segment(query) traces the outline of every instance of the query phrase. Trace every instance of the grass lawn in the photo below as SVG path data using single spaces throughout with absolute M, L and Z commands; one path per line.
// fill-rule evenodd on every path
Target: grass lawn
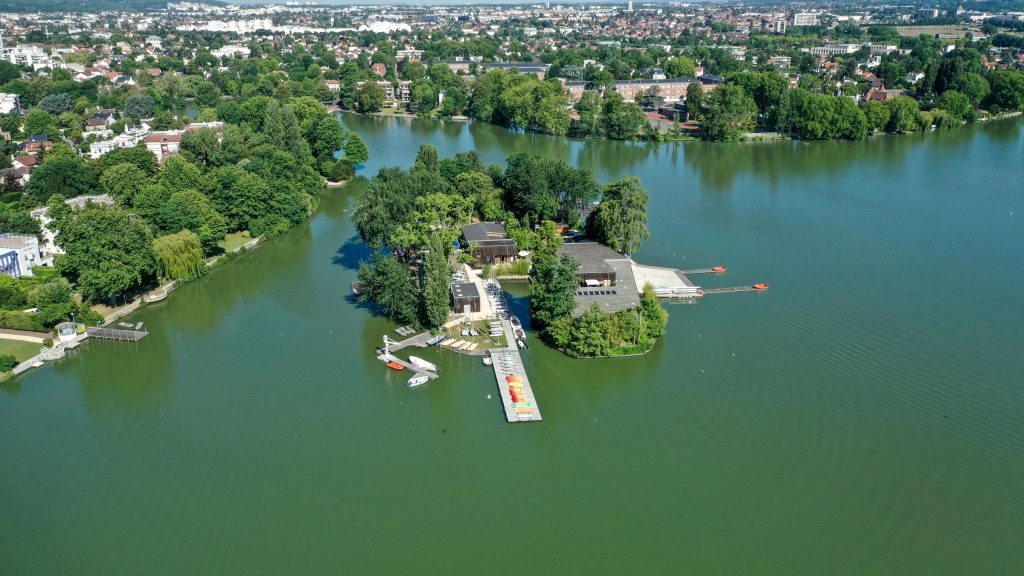
M 5 355 L 9 354 L 14 355 L 19 363 L 37 354 L 43 346 L 42 344 L 30 342 L 12 340 L 0 339 L 0 355 Z
M 244 231 L 227 234 L 225 239 L 217 244 L 227 253 L 232 252 L 252 240 L 252 238 L 248 231 Z
M 477 322 L 473 322 L 468 326 L 463 324 L 459 324 L 448 329 L 447 332 L 452 338 L 478 343 L 478 349 L 506 348 L 508 344 L 505 336 L 501 336 L 496 338 L 490 338 L 488 323 L 483 321 Z M 475 329 L 479 332 L 479 336 L 461 336 L 461 330 L 466 327 Z

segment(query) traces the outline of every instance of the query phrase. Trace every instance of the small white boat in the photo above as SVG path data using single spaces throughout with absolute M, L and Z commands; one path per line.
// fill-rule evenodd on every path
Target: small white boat
M 436 365 L 430 362 L 415 356 L 410 356 L 409 361 L 416 366 L 420 368 L 434 372 L 438 372 L 438 369 Z
M 428 377 L 424 375 L 416 375 L 408 379 L 407 384 L 408 387 L 411 388 L 417 387 L 427 383 L 428 381 Z
M 483 356 L 482 361 L 483 365 L 489 366 L 493 364 L 493 359 L 489 356 Z

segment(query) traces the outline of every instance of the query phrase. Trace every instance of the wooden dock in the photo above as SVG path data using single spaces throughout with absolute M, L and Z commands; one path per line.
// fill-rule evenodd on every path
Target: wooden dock
M 713 268 L 702 268 L 698 269 L 684 270 L 679 270 L 682 274 L 687 275 L 701 274 L 716 273 L 723 274 L 727 271 L 723 270 L 716 270 Z
M 542 420 L 540 410 L 525 370 L 519 350 L 513 340 L 510 346 L 503 349 L 491 349 L 491 356 L 493 362 L 492 367 L 494 371 L 501 399 L 507 422 L 511 423 L 535 421 Z M 530 410 L 524 411 L 521 407 L 518 412 L 513 404 L 508 377 L 518 376 L 522 385 L 522 391 Z M 512 334 L 511 324 L 506 320 L 502 320 L 502 324 L 506 334 Z
M 756 288 L 752 286 L 738 286 L 736 287 L 712 288 L 703 289 L 703 294 L 731 293 L 736 292 L 763 292 L 767 290 L 767 288 Z
M 432 380 L 436 380 L 439 376 L 437 373 L 426 370 L 392 354 L 388 353 L 389 354 L 379 354 L 378 359 L 385 363 L 391 362 L 395 362 L 402 365 L 405 369 L 413 372 L 418 375 L 423 375 Z
M 90 337 L 113 340 L 136 342 L 150 334 L 146 331 L 134 330 L 126 330 L 105 328 L 93 327 L 87 327 L 86 330 Z

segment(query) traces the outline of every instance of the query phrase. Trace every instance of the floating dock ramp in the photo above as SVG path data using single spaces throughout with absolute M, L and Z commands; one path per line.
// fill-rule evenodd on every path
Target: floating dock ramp
M 417 374 L 426 376 L 431 380 L 435 380 L 440 377 L 437 373 L 427 370 L 389 353 L 385 353 L 378 356 L 378 359 L 386 363 L 390 362 L 394 362 L 402 365 L 404 368 Z
M 540 421 L 542 417 L 526 373 L 519 350 L 516 346 L 514 339 L 510 338 L 511 345 L 503 349 L 491 349 L 492 366 L 495 375 L 506 419 L 510 423 L 536 421 Z M 502 324 L 506 334 L 512 334 L 512 329 L 508 320 L 503 320 Z M 513 402 L 513 387 L 515 396 L 521 401 Z

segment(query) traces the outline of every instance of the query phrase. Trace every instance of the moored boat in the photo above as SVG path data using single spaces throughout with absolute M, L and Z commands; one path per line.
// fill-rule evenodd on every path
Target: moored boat
M 400 371 L 405 369 L 405 367 L 401 364 L 397 362 L 392 361 L 387 363 L 387 367 L 392 368 L 390 369 L 398 370 Z
M 448 338 L 447 334 L 440 334 L 429 339 L 426 343 L 429 346 L 433 346 L 438 344 L 442 342 Z
M 411 388 L 417 387 L 427 383 L 428 381 L 428 377 L 424 375 L 416 375 L 408 379 L 407 384 L 408 387 Z
M 438 369 L 436 365 L 430 362 L 418 357 L 414 356 L 410 356 L 409 361 L 414 365 L 420 368 L 434 372 L 438 372 Z

